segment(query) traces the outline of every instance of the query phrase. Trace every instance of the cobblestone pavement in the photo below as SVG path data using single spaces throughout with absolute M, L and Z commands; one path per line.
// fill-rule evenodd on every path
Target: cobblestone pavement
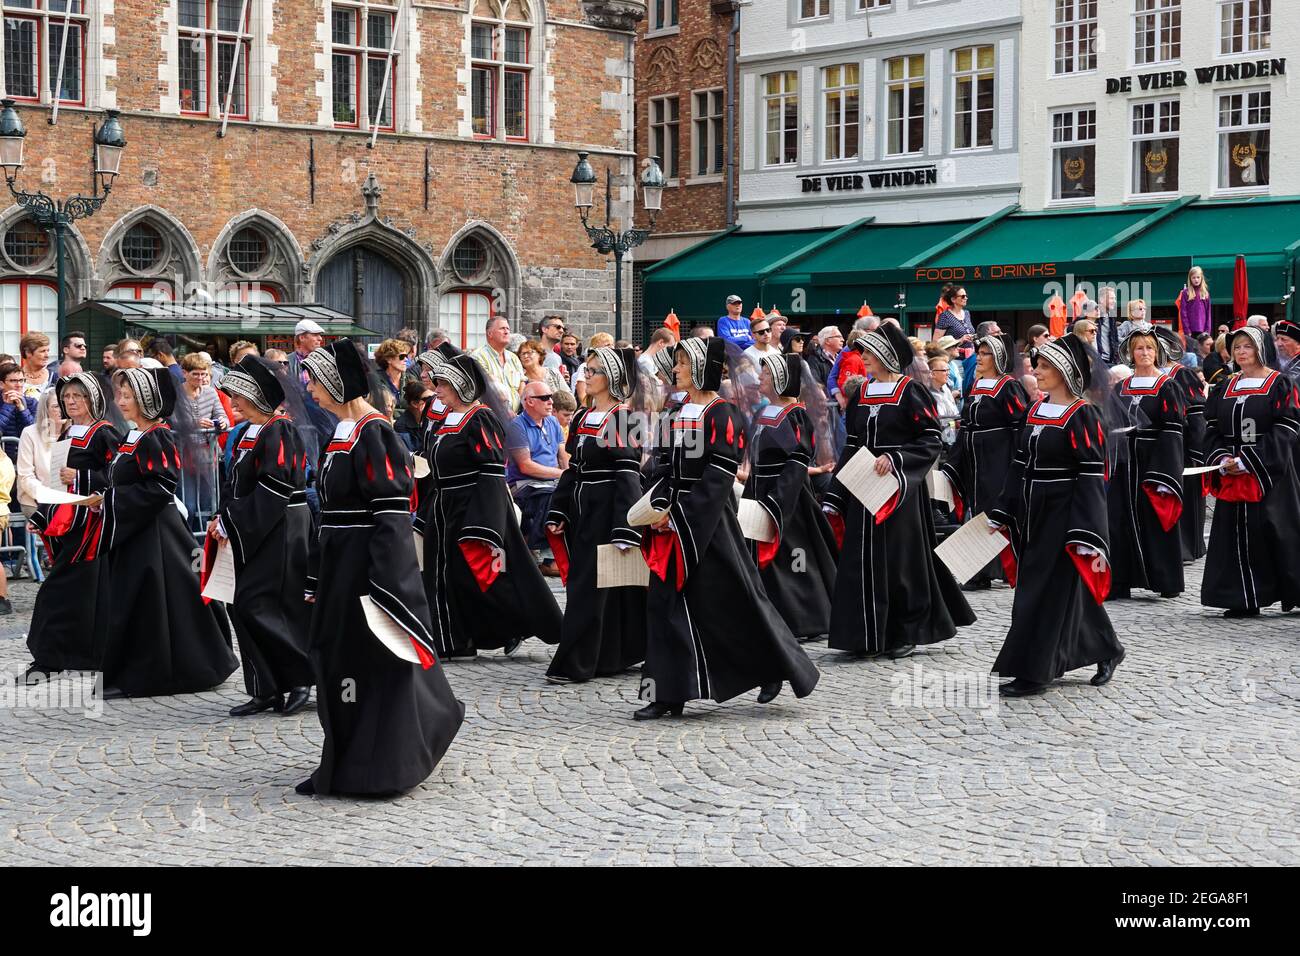
M 765 708 L 748 700 L 689 706 L 685 718 L 635 724 L 637 675 L 561 687 L 542 680 L 550 650 L 531 640 L 510 660 L 495 652 L 449 667 L 450 680 L 467 707 L 465 727 L 436 773 L 414 792 L 389 800 L 312 799 L 291 790 L 314 766 L 322 736 L 313 706 L 293 717 L 229 718 L 227 709 L 245 699 L 237 675 L 214 693 L 106 703 L 97 720 L 76 709 L 6 707 L 0 714 L 0 859 L 12 864 L 429 863 L 965 863 L 1159 864 L 1300 862 L 1297 828 L 1300 613 L 1231 625 L 1197 604 L 1200 565 L 1189 569 L 1189 593 L 1178 600 L 1138 599 L 1109 606 L 1129 655 L 1110 686 L 1096 690 L 1079 671 L 1042 697 L 1000 703 L 985 680 L 1010 612 L 1009 590 L 970 595 L 981 621 L 954 640 L 900 662 L 851 662 L 817 644 L 808 647 L 824 676 L 814 696 L 799 702 L 787 692 Z M 21 638 L 35 589 L 21 581 L 11 588 L 18 614 L 0 623 L 0 669 L 17 674 L 28 659 Z

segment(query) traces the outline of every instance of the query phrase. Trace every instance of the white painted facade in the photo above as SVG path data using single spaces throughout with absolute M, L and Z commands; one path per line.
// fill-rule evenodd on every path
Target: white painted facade
M 740 47 L 740 222 L 746 229 L 797 228 L 846 224 L 871 215 L 879 222 L 910 222 L 981 217 L 1018 202 L 1020 189 L 1020 0 L 891 0 L 862 11 L 865 0 L 759 0 L 742 10 Z M 994 111 L 970 146 L 959 142 L 957 100 L 958 50 L 984 48 L 984 63 L 992 56 L 992 88 L 986 102 Z M 798 106 L 797 158 L 792 162 L 770 163 L 767 92 L 769 74 L 794 72 Z M 859 112 L 857 154 L 837 159 L 833 152 L 852 153 L 827 142 L 827 113 L 834 110 L 827 87 L 835 66 L 856 65 Z M 914 124 L 894 124 L 924 131 L 921 144 L 897 134 L 891 146 L 889 77 L 890 61 L 902 59 L 906 69 L 923 75 L 924 113 L 913 107 Z M 882 171 L 911 171 L 913 175 L 873 181 Z M 847 140 L 841 123 L 836 137 Z
M 1278 60 L 1288 60 L 1286 68 L 1300 70 L 1300 23 L 1291 4 L 1274 0 L 1268 42 L 1256 33 L 1255 50 L 1223 51 L 1224 7 L 1247 14 L 1261 10 L 1259 0 L 1159 0 L 1156 5 L 1163 16 L 1178 12 L 1178 50 L 1163 44 L 1170 17 L 1158 24 L 1153 62 L 1141 62 L 1147 43 L 1139 43 L 1138 0 L 1103 0 L 1095 5 L 1095 68 L 1087 58 L 1069 64 L 1069 54 L 1056 46 L 1058 5 L 1041 0 L 1025 0 L 1022 47 L 1021 154 L 1024 160 L 1023 206 L 1028 209 L 1080 206 L 1106 207 L 1196 195 L 1206 198 L 1261 195 L 1300 195 L 1300 166 L 1284 158 L 1300 155 L 1300 128 L 1294 121 L 1298 104 L 1287 75 L 1254 76 L 1239 80 L 1215 77 L 1204 83 L 1197 70 L 1221 67 L 1258 71 L 1261 62 L 1274 74 Z M 1077 164 L 1088 157 L 1080 153 L 1069 173 L 1083 178 L 1058 191 L 1054 174 L 1054 113 L 1096 109 L 1096 121 L 1091 173 Z M 1244 120 L 1250 119 L 1252 101 L 1258 121 L 1261 92 L 1271 98 L 1267 174 L 1263 162 L 1263 143 L 1256 134 L 1251 143 L 1242 132 L 1225 147 L 1218 121 L 1224 95 L 1243 95 Z M 1157 127 L 1163 114 L 1165 131 L 1154 130 L 1153 138 L 1178 138 L 1176 189 L 1170 174 L 1171 149 L 1164 143 L 1136 148 L 1134 107 L 1140 104 L 1151 108 Z M 1177 103 L 1179 131 L 1167 131 L 1172 103 Z M 1059 73 L 1058 53 L 1065 64 L 1086 68 L 1079 72 Z M 1086 193 L 1091 182 L 1094 195 L 1070 199 L 1071 192 Z M 1141 183 L 1135 173 L 1146 168 L 1149 181 Z

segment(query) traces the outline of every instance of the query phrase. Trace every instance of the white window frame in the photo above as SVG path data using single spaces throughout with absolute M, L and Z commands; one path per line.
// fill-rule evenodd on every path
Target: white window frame
M 1218 56 L 1227 57 L 1264 54 L 1271 51 L 1271 0 L 1219 0 L 1220 15 L 1219 20 L 1220 28 Z M 1241 50 L 1228 49 L 1236 42 L 1241 42 Z
M 535 10 L 530 3 L 523 4 L 529 19 L 525 21 L 508 17 L 507 13 L 515 8 L 513 3 L 508 6 L 503 2 L 498 5 L 499 16 L 487 17 L 476 14 L 472 17 L 470 26 L 471 70 L 471 91 L 475 72 L 480 71 L 490 72 L 492 85 L 492 101 L 487 132 L 473 131 L 476 139 L 522 143 L 531 142 L 534 136 L 534 116 L 533 103 L 535 82 L 534 51 L 537 38 L 534 31 Z M 506 79 L 508 75 L 523 76 L 525 85 L 524 102 L 524 135 L 513 134 L 506 128 Z M 473 33 L 475 26 L 492 28 L 492 47 L 490 57 L 474 56 Z M 520 31 L 524 32 L 525 54 L 523 61 L 506 59 L 506 31 Z M 473 114 L 473 98 L 471 93 L 470 117 L 471 129 L 475 118 Z
M 1096 184 L 1097 108 L 1095 104 L 1085 104 L 1080 106 L 1051 110 L 1049 114 L 1049 166 L 1051 173 L 1048 189 L 1048 202 L 1049 206 L 1094 204 L 1096 199 Z M 1057 196 L 1058 161 L 1057 154 L 1060 149 L 1092 146 L 1093 178 L 1093 195 L 1079 197 Z M 1058 130 L 1057 117 L 1071 117 L 1068 127 L 1069 138 L 1059 140 L 1056 135 Z M 1086 114 L 1091 114 L 1090 123 L 1084 121 Z M 1090 131 L 1091 135 L 1082 135 Z
M 1053 15 L 1052 36 L 1052 76 L 1072 76 L 1095 73 L 1097 69 L 1098 0 L 1054 0 L 1055 11 Z
M 891 0 L 856 0 L 856 9 L 859 13 L 865 10 L 876 10 L 891 9 L 893 5 Z
M 8 89 L 6 63 L 0 63 L 0 86 L 5 87 L 5 94 L 20 102 L 50 104 L 54 102 L 53 85 L 59 65 L 62 29 L 65 18 L 64 3 L 55 8 L 55 0 L 29 0 L 33 6 L 23 7 L 6 0 L 2 3 L 3 20 L 26 20 L 34 23 L 36 48 L 31 62 L 37 71 L 34 78 L 35 96 L 19 95 Z M 78 98 L 58 97 L 61 104 L 73 106 L 87 106 L 89 83 L 87 59 L 92 18 L 87 11 L 87 0 L 71 0 L 71 10 L 65 14 L 69 25 L 68 55 L 65 59 L 64 72 L 68 70 L 72 53 L 76 50 L 79 84 Z M 54 30 L 61 31 L 59 40 L 51 35 Z M 5 61 L 9 58 L 6 44 Z M 6 38 L 8 27 L 3 27 Z
M 1220 92 L 1216 98 L 1216 192 L 1234 195 L 1268 192 L 1271 188 L 1271 88 L 1249 88 Z M 1227 184 L 1228 163 L 1234 161 L 1226 155 L 1226 147 L 1232 132 L 1268 131 L 1270 141 L 1270 183 L 1247 186 L 1234 187 Z M 1224 100 L 1239 99 L 1242 122 L 1236 125 L 1225 125 L 1223 121 Z M 1262 113 L 1267 112 L 1267 118 L 1250 122 L 1251 112 Z
M 1135 67 L 1144 67 L 1180 62 L 1182 49 L 1182 0 L 1134 0 L 1134 11 L 1131 15 L 1132 23 L 1132 62 Z M 1147 47 L 1139 45 L 1140 38 L 1149 31 L 1153 35 L 1150 59 L 1144 59 L 1142 51 Z
M 830 18 L 832 0 L 794 0 L 795 6 L 795 19 L 800 22 L 810 22 Z M 806 13 L 804 7 L 811 4 L 813 12 Z
M 928 57 L 924 52 L 891 57 L 883 61 L 884 72 L 883 83 L 885 102 L 883 131 L 884 139 L 882 155 L 890 157 L 904 157 L 921 155 L 925 152 L 929 123 L 929 101 L 927 85 Z M 910 142 L 908 127 L 916 117 L 909 111 L 912 90 L 918 85 L 922 91 L 922 101 L 919 114 L 921 121 L 921 143 L 915 144 Z M 903 113 L 896 118 L 892 110 L 893 95 L 901 86 Z M 896 122 L 900 123 L 899 151 L 891 151 L 890 146 L 891 130 Z M 890 78 L 890 65 L 900 60 L 904 65 L 904 75 L 902 79 L 894 80 Z M 913 59 L 921 62 L 921 72 L 919 76 L 912 75 L 910 71 Z
M 1181 101 L 1177 98 L 1163 98 L 1133 101 L 1130 105 L 1130 170 L 1127 193 L 1131 199 L 1144 200 L 1180 193 L 1180 188 L 1149 192 L 1140 191 L 1138 182 L 1141 144 L 1153 141 L 1165 141 L 1176 140 L 1179 144 L 1179 164 L 1178 175 L 1181 184 Z
M 820 68 L 822 132 L 821 143 L 822 161 L 829 164 L 860 161 L 862 154 L 863 115 L 862 72 L 860 62 L 851 61 L 837 64 L 829 64 Z M 830 119 L 832 98 L 840 98 L 840 121 L 833 126 Z M 829 81 L 830 70 L 840 70 L 839 82 L 832 86 Z M 851 123 L 846 120 L 850 98 L 857 118 Z M 838 155 L 831 156 L 830 139 L 833 132 Z M 856 78 L 852 81 L 847 80 L 847 71 L 852 71 Z M 853 127 L 851 143 L 849 127 Z
M 997 135 L 997 44 L 978 44 L 952 50 L 952 108 L 953 112 L 952 147 L 954 152 L 971 152 L 992 150 L 995 146 Z M 964 80 L 970 82 L 972 87 L 971 109 L 967 112 L 958 112 L 958 86 Z M 983 79 L 992 83 L 991 105 L 986 111 L 979 108 L 980 83 Z M 990 117 L 988 143 L 978 143 L 981 113 L 987 113 Z M 970 124 L 970 146 L 958 146 L 958 134 L 964 116 Z M 964 51 L 971 51 L 971 68 L 960 71 L 957 66 L 957 56 Z M 985 49 L 989 50 L 993 57 L 992 66 L 985 68 L 979 67 L 979 52 Z
M 371 61 L 382 64 L 388 59 L 394 38 L 403 27 L 398 21 L 400 1 L 376 2 L 372 0 L 329 0 L 328 11 L 330 82 L 334 128 L 357 129 L 369 132 L 377 126 L 380 132 L 395 132 L 397 127 L 399 76 L 402 59 L 400 50 L 393 53 L 387 93 L 387 108 L 390 113 L 388 125 L 382 122 L 384 110 L 378 111 L 379 122 L 372 126 L 370 95 Z M 351 58 L 355 64 L 353 75 L 353 106 L 354 122 L 345 122 L 338 119 L 339 102 L 333 101 L 335 56 Z M 334 42 L 334 15 L 336 11 L 351 11 L 353 15 L 353 42 L 347 44 Z M 372 15 L 390 15 L 390 26 L 386 44 L 378 47 L 370 45 L 369 20 Z M 381 69 L 379 80 L 381 86 L 383 73 Z
M 797 166 L 800 160 L 802 132 L 800 118 L 799 87 L 799 71 L 780 70 L 761 75 L 759 79 L 762 88 L 761 103 L 761 145 L 762 165 L 765 169 Z M 772 135 L 777 135 L 778 156 L 785 157 L 785 140 L 792 131 L 795 138 L 795 157 L 787 161 L 782 158 L 775 162 L 769 161 L 769 140 Z M 774 130 L 769 128 L 769 106 L 774 101 L 779 104 L 779 127 Z M 772 76 L 783 77 L 781 91 L 769 94 L 767 81 Z M 794 128 L 786 125 L 788 101 L 794 103 Z M 793 77 L 792 89 L 784 89 L 786 77 Z
M 681 117 L 680 98 L 676 93 L 650 98 L 648 102 L 649 142 L 652 155 L 659 156 L 665 179 L 675 185 L 681 177 L 680 160 L 680 121 Z M 666 109 L 672 105 L 671 116 Z
M 725 151 L 725 88 L 719 87 L 691 91 L 691 155 L 690 178 L 699 181 L 717 181 L 725 170 L 726 158 L 723 154 L 715 170 L 713 161 L 720 149 Z M 708 171 L 700 172 L 700 159 L 702 152 L 708 159 Z M 700 110 L 701 99 L 704 104 L 704 111 Z
M 179 109 L 183 116 L 223 117 L 230 74 L 222 76 L 220 66 L 220 50 L 242 44 L 231 56 L 237 58 L 236 68 L 242 80 L 243 110 L 238 109 L 240 84 L 236 82 L 229 119 L 245 121 L 253 117 L 253 75 L 250 64 L 254 37 L 252 31 L 255 0 L 249 0 L 241 29 L 231 30 L 221 27 L 220 15 L 222 3 L 218 0 L 202 0 L 205 10 L 204 26 L 188 26 L 182 22 L 179 1 L 177 5 L 177 66 Z M 200 55 L 205 91 L 203 109 L 186 109 L 184 91 L 180 86 L 179 62 L 182 51 L 187 45 L 194 51 L 196 43 L 202 47 Z M 229 0 L 229 8 L 237 17 L 242 5 L 241 0 Z
M 680 10 L 681 0 L 647 0 L 647 35 L 662 35 L 670 32 L 675 33 L 680 31 Z

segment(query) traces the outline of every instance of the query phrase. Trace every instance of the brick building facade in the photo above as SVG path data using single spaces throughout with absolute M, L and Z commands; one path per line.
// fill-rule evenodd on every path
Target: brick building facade
M 120 109 L 128 145 L 113 193 L 100 213 L 78 223 L 67 241 L 69 303 L 96 297 L 210 297 L 323 302 L 388 335 L 404 326 L 449 328 L 463 345 L 477 345 L 488 313 L 505 314 L 523 332 L 545 313 L 558 312 L 583 333 L 612 326 L 613 264 L 590 250 L 575 213 L 569 178 L 580 149 L 627 182 L 632 173 L 631 20 L 596 0 L 474 0 L 459 2 L 320 0 L 71 0 L 3 0 L 3 94 L 16 100 L 29 136 L 19 188 L 42 189 L 56 197 L 91 191 L 91 136 L 104 108 Z M 13 352 L 22 330 L 55 330 L 54 257 L 47 238 L 13 204 L 0 214 L 0 350 Z M 618 191 L 615 215 L 627 215 L 629 189 Z M 57 85 L 57 125 L 49 125 Z
M 647 18 L 639 25 L 636 55 L 636 151 L 638 156 L 659 155 L 668 182 L 653 238 L 636 251 L 636 288 L 641 288 L 639 271 L 726 228 L 735 217 L 727 202 L 728 171 L 734 152 L 737 110 L 736 86 L 727 82 L 728 45 L 739 40 L 731 34 L 742 6 L 729 0 L 650 0 Z M 659 324 L 663 316 L 643 316 L 635 314 L 646 334 Z M 730 168 L 733 201 L 738 187 L 735 166 Z M 728 115 L 733 136 L 727 137 Z

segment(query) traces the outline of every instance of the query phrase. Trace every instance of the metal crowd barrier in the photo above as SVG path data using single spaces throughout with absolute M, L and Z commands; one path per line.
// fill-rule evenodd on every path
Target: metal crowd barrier
M 18 561 L 17 576 L 29 575 L 39 584 L 44 578 L 42 562 L 45 547 L 39 536 L 28 532 L 26 515 L 20 510 L 10 510 L 8 523 L 0 537 L 0 560 L 14 560 Z M 17 453 L 20 437 L 3 437 L 3 453 L 9 454 L 12 449 L 11 460 L 16 463 Z M 17 509 L 17 481 L 16 476 L 14 485 L 10 490 L 11 509 Z
M 206 532 L 206 526 L 219 509 L 222 484 L 220 434 L 213 429 L 204 429 L 190 435 L 182 451 L 185 458 L 177 494 L 187 513 L 187 525 L 201 544 Z

